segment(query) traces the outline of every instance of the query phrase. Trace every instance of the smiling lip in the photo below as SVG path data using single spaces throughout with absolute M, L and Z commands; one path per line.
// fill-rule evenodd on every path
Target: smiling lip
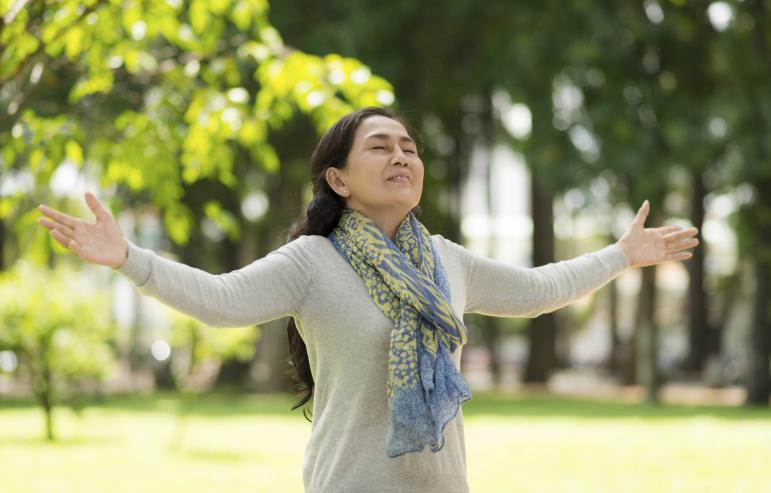
M 387 180 L 390 181 L 398 183 L 409 183 L 411 182 L 411 178 L 409 175 L 405 174 L 398 174 L 388 178 Z

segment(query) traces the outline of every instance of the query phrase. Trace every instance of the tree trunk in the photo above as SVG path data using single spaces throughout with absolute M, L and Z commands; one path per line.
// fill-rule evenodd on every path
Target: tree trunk
M 53 414 L 52 404 L 50 396 L 50 392 L 45 392 L 39 396 L 39 399 L 44 412 L 45 423 L 46 431 L 46 441 L 54 441 L 55 438 L 54 433 L 53 423 L 53 419 L 52 412 Z
M 750 367 L 747 384 L 747 396 L 745 404 L 768 406 L 771 392 L 771 379 L 769 363 L 771 356 L 771 316 L 769 306 L 769 300 L 771 296 L 771 227 L 767 218 L 771 210 L 771 196 L 761 191 L 771 188 L 771 178 L 765 178 L 756 185 L 760 191 L 757 203 L 752 211 L 747 210 L 742 212 L 748 215 L 746 222 L 752 226 L 755 237 L 757 252 L 753 257 L 753 268 L 755 276 L 755 294 L 750 339 Z
M 533 166 L 532 170 L 531 189 L 531 204 L 533 223 L 533 266 L 539 266 L 554 262 L 553 201 L 553 192 L 547 188 L 538 175 L 537 167 Z M 546 383 L 550 372 L 556 361 L 556 321 L 554 313 L 547 313 L 533 319 L 529 325 L 528 329 L 529 351 L 523 380 L 528 383 Z
M 135 300 L 133 321 L 130 329 L 128 358 L 130 373 L 136 383 L 144 380 L 144 376 L 152 373 L 153 361 L 147 343 L 147 329 L 144 325 L 144 302 L 143 297 L 137 289 L 133 289 Z M 134 228 L 133 235 L 145 248 L 155 251 L 159 248 L 159 237 L 142 225 L 141 212 L 134 212 Z M 194 239 L 186 246 L 180 248 L 180 261 L 187 265 L 197 265 L 192 254 L 193 245 L 200 245 L 199 241 Z M 160 221 L 160 217 L 155 218 Z
M 142 343 L 144 338 L 143 327 L 143 305 L 144 301 L 140 293 L 135 289 L 133 289 L 134 303 L 134 313 L 130 329 L 128 353 L 127 355 L 129 371 L 132 376 L 136 376 L 145 366 L 145 361 Z M 141 238 L 141 233 L 140 228 L 136 226 L 139 219 L 137 212 L 134 215 L 134 231 L 126 234 L 131 234 L 136 238 Z M 154 249 L 158 246 L 154 244 L 145 244 L 144 248 Z M 182 257 L 182 261 L 184 262 L 190 259 Z
M 704 246 L 702 241 L 693 251 L 693 256 L 686 264 L 689 275 L 688 298 L 688 329 L 689 341 L 688 354 L 684 363 L 684 370 L 696 372 L 702 372 L 708 349 L 707 342 L 712 330 L 707 317 L 708 306 L 706 293 L 704 287 Z M 703 175 L 700 171 L 693 171 L 691 176 L 692 180 L 691 223 L 700 230 L 703 230 L 704 214 L 704 200 L 706 192 Z
M 128 356 L 129 369 L 132 375 L 146 367 L 142 342 L 144 337 L 143 330 L 143 321 L 142 298 L 136 294 L 137 298 L 134 304 L 134 309 L 133 320 L 130 329 L 130 338 Z
M 771 392 L 771 385 L 769 361 L 771 354 L 771 326 L 769 314 L 769 305 L 771 282 L 771 264 L 766 260 L 760 258 L 754 261 L 754 267 L 756 283 L 754 304 L 750 338 L 750 365 L 749 378 L 747 384 L 747 396 L 745 404 L 768 406 Z
M 492 178 L 494 164 L 493 159 L 493 135 L 494 117 L 490 98 L 488 97 L 485 104 L 485 111 L 482 117 L 482 130 L 481 141 L 485 148 L 486 157 L 485 164 L 485 199 L 486 213 L 489 221 L 494 221 L 496 214 L 494 203 Z M 497 349 L 500 336 L 499 324 L 497 318 L 486 315 L 484 322 L 483 333 L 483 339 L 490 357 L 490 368 L 493 384 L 496 389 L 501 380 L 499 356 Z M 487 256 L 493 259 L 496 255 L 496 239 L 495 228 L 491 227 L 488 237 Z
M 453 138 L 455 145 L 455 151 L 452 156 L 448 158 L 448 170 L 447 191 L 449 198 L 448 224 L 447 229 L 450 240 L 459 241 L 462 236 L 461 225 L 462 216 L 461 205 L 461 200 L 464 180 L 463 169 L 467 167 L 469 160 L 469 153 L 466 148 L 464 133 L 459 122 L 458 124 L 452 127 L 454 129 Z
M 645 386 L 646 392 L 646 401 L 651 404 L 658 404 L 658 392 L 660 385 L 660 377 L 657 367 L 657 327 L 655 318 L 656 298 L 656 266 L 650 266 L 642 269 L 642 281 L 637 314 L 635 339 L 637 356 L 636 361 L 637 376 L 641 384 Z
M 741 211 L 747 216 L 745 222 L 750 225 L 755 237 L 756 252 L 752 255 L 756 285 L 750 338 L 750 367 L 747 385 L 747 396 L 745 404 L 768 406 L 771 392 L 771 380 L 769 362 L 771 355 L 771 316 L 769 306 L 769 299 L 771 299 L 771 223 L 768 218 L 771 213 L 771 194 L 762 192 L 771 189 L 771 177 L 759 180 L 756 188 L 760 191 L 757 202 L 753 209 Z
M 755 187 L 758 192 L 758 199 L 752 211 L 744 210 L 742 214 L 747 214 L 746 223 L 750 225 L 754 249 L 750 254 L 753 260 L 756 285 L 750 339 L 750 367 L 745 404 L 768 406 L 771 387 L 769 372 L 769 359 L 771 355 L 771 316 L 769 312 L 769 291 L 771 283 L 771 213 L 771 196 L 768 192 L 771 188 L 771 178 L 765 173 L 755 171 Z M 769 121 L 763 109 L 767 106 L 759 91 L 762 86 L 755 84 L 751 84 L 748 91 L 752 122 L 758 133 L 758 138 L 768 133 Z M 766 62 L 764 69 L 768 68 L 767 60 L 770 51 L 765 23 L 760 22 L 752 32 L 753 51 L 756 59 Z M 763 140 L 755 140 L 755 163 L 749 162 L 749 169 L 761 170 L 768 166 L 767 149 Z M 749 3 L 750 12 L 758 19 L 767 19 L 766 3 L 761 0 L 754 0 Z
M 498 388 L 501 381 L 501 371 L 500 356 L 497 350 L 500 342 L 500 328 L 495 318 L 490 316 L 485 316 L 483 319 L 482 336 L 484 345 L 488 350 L 490 358 L 490 370 L 493 387 Z
M 607 289 L 608 297 L 608 324 L 609 350 L 603 365 L 608 371 L 615 373 L 620 369 L 619 352 L 621 348 L 619 332 L 618 313 L 618 292 L 615 280 L 610 283 Z M 609 243 L 615 242 L 615 238 L 610 234 L 608 238 Z
M 618 383 L 624 387 L 638 384 L 638 345 L 636 328 L 638 327 L 639 315 L 639 300 L 632 327 L 633 331 L 631 335 L 624 338 L 622 338 L 618 330 L 618 297 L 619 295 L 616 284 L 616 279 L 612 283 L 612 298 L 615 299 L 616 306 L 612 310 L 617 313 L 611 316 L 615 319 L 615 335 L 611 336 L 615 341 L 612 360 L 617 366 Z M 625 173 L 619 174 L 619 180 L 625 190 L 631 190 L 633 186 L 633 180 L 631 176 Z M 614 202 L 619 203 L 622 199 L 621 194 L 617 192 L 614 196 Z M 609 242 L 616 242 L 613 234 L 609 232 Z
M 40 404 L 44 414 L 46 439 L 52 442 L 55 438 L 53 422 L 52 381 L 52 376 L 47 361 L 43 361 L 43 366 L 40 374 L 33 377 L 36 381 L 33 385 L 33 390 Z M 48 350 L 45 349 L 41 352 L 42 358 L 47 358 Z

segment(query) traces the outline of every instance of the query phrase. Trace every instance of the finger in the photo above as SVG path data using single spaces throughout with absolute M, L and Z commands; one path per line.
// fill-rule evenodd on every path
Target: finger
M 680 251 L 681 250 L 696 247 L 699 243 L 699 239 L 691 239 L 687 240 L 681 240 L 674 242 L 667 242 L 667 251 L 672 252 Z
M 86 192 L 85 195 L 86 202 L 89 207 L 98 219 L 104 219 L 112 216 L 107 211 L 95 196 L 90 192 Z
M 684 260 L 691 258 L 693 256 L 692 252 L 680 252 L 676 253 L 670 253 L 666 255 L 665 260 L 665 261 L 669 261 Z
M 54 219 L 59 222 L 64 224 L 74 229 L 76 223 L 81 220 L 60 212 L 41 204 L 38 208 L 42 213 Z
M 74 253 L 80 257 L 82 257 L 80 244 L 75 240 L 70 240 L 68 247 Z
M 692 237 L 698 233 L 698 229 L 694 227 L 688 229 L 668 234 L 664 236 L 665 241 L 669 241 Z
M 643 225 L 648 215 L 650 207 L 648 199 L 646 199 L 638 211 L 634 219 L 635 224 Z
M 69 248 L 70 242 L 75 241 L 71 238 L 67 237 L 58 231 L 52 229 L 51 234 L 56 241 L 65 248 Z
M 656 228 L 652 228 L 656 231 L 663 235 L 665 235 L 674 232 L 678 232 L 683 230 L 683 227 L 680 225 L 669 225 L 671 226 L 667 226 Z
M 70 237 L 74 237 L 75 233 L 73 229 L 61 223 L 42 217 L 36 221 L 40 224 L 50 230 L 58 230 L 66 236 Z

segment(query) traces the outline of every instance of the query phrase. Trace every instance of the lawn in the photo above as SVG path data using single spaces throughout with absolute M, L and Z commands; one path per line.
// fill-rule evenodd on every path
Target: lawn
M 641 405 L 550 397 L 509 397 L 475 392 L 473 400 L 464 404 L 469 485 L 473 493 L 502 492 L 700 492 L 771 492 L 771 410 L 667 405 L 654 408 Z M 3 493 L 168 492 L 302 492 L 301 465 L 310 427 L 298 411 L 287 412 L 293 398 L 284 395 L 258 396 L 207 395 L 197 400 L 184 415 L 178 416 L 176 396 L 166 394 L 152 397 L 118 397 L 87 406 L 79 415 L 66 408 L 56 410 L 57 443 L 42 441 L 42 414 L 28 402 L 0 401 L 0 489 Z

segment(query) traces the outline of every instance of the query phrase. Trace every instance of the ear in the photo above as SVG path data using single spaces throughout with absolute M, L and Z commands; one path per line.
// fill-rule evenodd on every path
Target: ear
M 340 174 L 340 170 L 332 166 L 330 166 L 325 173 L 325 178 L 330 187 L 339 195 L 344 198 L 350 197 L 350 191 L 342 180 Z

